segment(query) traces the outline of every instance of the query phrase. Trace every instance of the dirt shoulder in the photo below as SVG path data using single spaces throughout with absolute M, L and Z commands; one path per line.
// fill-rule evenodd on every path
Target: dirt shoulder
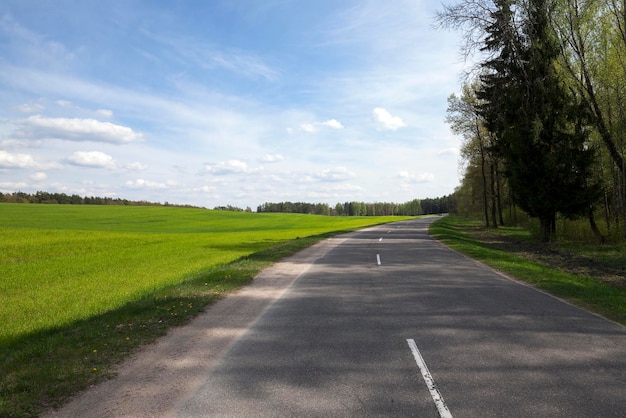
M 64 407 L 42 414 L 44 418 L 89 418 L 130 417 L 137 418 L 161 416 L 172 416 L 171 411 L 203 383 L 208 372 L 228 349 L 272 303 L 280 297 L 292 283 L 316 261 L 341 242 L 343 238 L 331 238 L 320 242 L 262 271 L 254 280 L 252 284 L 221 299 L 187 325 L 172 330 L 154 344 L 145 347 L 118 367 L 116 377 L 93 387 L 79 394 Z

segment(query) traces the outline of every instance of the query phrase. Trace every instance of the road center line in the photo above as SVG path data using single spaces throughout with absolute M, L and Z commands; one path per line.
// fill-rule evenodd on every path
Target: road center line
M 377 265 L 379 265 L 380 267 L 381 263 L 380 254 L 378 254 L 376 255 L 377 259 Z
M 433 399 L 441 418 L 452 418 L 452 415 L 445 402 L 432 376 L 429 371 L 417 346 L 413 339 L 407 339 L 407 342 L 411 350 L 416 362 Z

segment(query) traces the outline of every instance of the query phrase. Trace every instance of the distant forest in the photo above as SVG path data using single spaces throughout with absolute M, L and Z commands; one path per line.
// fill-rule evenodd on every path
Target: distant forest
M 34 194 L 30 194 L 22 192 L 7 193 L 7 194 L 0 193 L 0 202 L 9 203 L 53 204 L 97 205 L 143 206 L 165 206 L 188 207 L 194 207 L 196 206 L 186 205 L 171 204 L 167 202 L 163 203 L 159 203 L 144 201 L 132 201 L 127 199 L 104 197 L 82 197 L 76 194 L 70 195 L 62 193 L 50 193 L 42 191 L 38 191 Z
M 294 213 L 312 214 L 336 216 L 415 216 L 429 214 L 448 213 L 453 211 L 454 202 L 451 195 L 438 198 L 416 199 L 403 203 L 388 203 L 382 202 L 370 203 L 351 201 L 353 202 L 338 203 L 333 207 L 322 203 L 314 204 L 310 203 L 298 202 L 265 203 L 257 208 L 257 212 L 271 212 Z
M 453 195 L 438 198 L 416 199 L 403 203 L 370 203 L 351 201 L 353 202 L 338 203 L 333 207 L 324 203 L 287 202 L 273 203 L 265 203 L 257 207 L 257 213 L 291 213 L 312 214 L 332 216 L 415 216 L 427 214 L 447 213 L 455 211 Z M 155 206 L 197 207 L 199 206 L 172 204 L 167 202 L 161 203 L 142 201 L 134 201 L 126 199 L 105 197 L 82 197 L 76 194 L 70 195 L 62 193 L 51 193 L 39 191 L 33 194 L 23 192 L 5 193 L 0 193 L 0 202 L 9 203 L 55 204 L 140 206 Z M 244 209 L 234 206 L 216 206 L 214 210 L 244 212 L 252 212 L 249 207 Z

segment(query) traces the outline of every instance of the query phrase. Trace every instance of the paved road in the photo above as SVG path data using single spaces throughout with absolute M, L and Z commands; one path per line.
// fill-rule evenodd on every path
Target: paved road
M 170 415 L 178 417 L 235 416 L 265 417 L 396 416 L 436 417 L 447 408 L 453 417 L 626 417 L 626 329 L 514 281 L 508 279 L 440 245 L 426 234 L 429 218 L 381 226 L 352 234 L 310 266 L 218 359 L 191 394 L 177 404 Z M 426 380 L 418 365 L 419 355 L 424 359 Z

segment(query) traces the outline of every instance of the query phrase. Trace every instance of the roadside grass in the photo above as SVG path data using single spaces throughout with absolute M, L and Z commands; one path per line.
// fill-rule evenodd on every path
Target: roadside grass
M 480 228 L 481 223 L 448 215 L 432 224 L 430 230 L 431 235 L 455 250 L 467 255 L 511 276 L 529 283 L 551 294 L 622 324 L 626 326 L 626 289 L 610 285 L 588 275 L 572 274 L 549 266 L 544 263 L 528 259 L 512 253 L 490 248 L 478 239 L 473 232 Z M 600 254 L 613 254 L 620 250 L 609 246 L 602 249 L 590 250 L 591 246 L 571 243 L 559 243 L 571 251 L 579 251 L 592 258 Z M 500 228 L 491 232 L 522 241 L 532 241 L 531 233 L 520 228 Z
M 309 215 L 236 213 L 187 208 L 0 204 L 0 387 L 0 417 L 33 417 L 48 409 L 59 406 L 75 393 L 112 375 L 117 364 L 140 347 L 154 341 L 172 327 L 186 323 L 223 295 L 250 282 L 259 271 L 278 260 L 329 236 L 370 225 L 406 219 L 401 217 L 335 218 Z

